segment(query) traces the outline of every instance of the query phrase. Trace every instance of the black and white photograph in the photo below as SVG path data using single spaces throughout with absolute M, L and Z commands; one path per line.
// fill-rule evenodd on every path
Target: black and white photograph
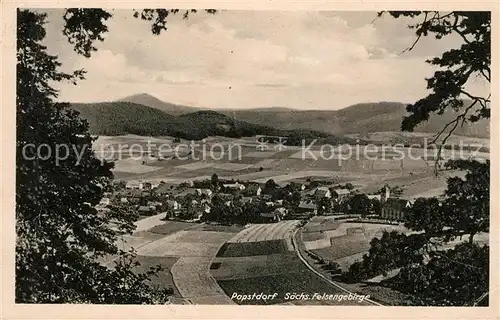
M 492 11 L 392 11 L 387 9 L 364 11 L 320 10 L 239 10 L 220 8 L 140 8 L 62 8 L 20 7 L 16 9 L 15 44 L 15 209 L 15 304 L 190 305 L 274 306 L 441 307 L 487 307 L 493 305 L 490 266 L 490 124 L 492 61 Z

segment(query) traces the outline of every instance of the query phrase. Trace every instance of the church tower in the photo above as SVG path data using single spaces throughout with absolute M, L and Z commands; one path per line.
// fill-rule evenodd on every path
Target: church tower
M 381 202 L 383 203 L 387 201 L 390 197 L 390 189 L 388 185 L 385 185 L 382 190 L 381 198 Z

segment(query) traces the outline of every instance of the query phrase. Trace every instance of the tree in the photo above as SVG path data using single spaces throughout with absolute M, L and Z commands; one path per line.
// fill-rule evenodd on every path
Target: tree
M 394 281 L 397 286 L 402 292 L 410 294 L 409 303 L 413 305 L 461 306 L 488 305 L 486 290 L 489 285 L 489 247 L 466 242 L 450 250 L 432 252 L 430 260 L 425 266 L 415 265 L 403 268 Z
M 347 205 L 349 209 L 348 213 L 351 214 L 356 215 L 360 215 L 364 217 L 369 213 L 371 212 L 371 202 L 369 198 L 364 194 L 359 193 L 352 196 L 348 198 L 347 203 Z
M 455 231 L 455 235 L 459 235 L 462 233 L 469 234 L 469 242 L 472 243 L 475 235 L 480 232 L 488 232 L 490 223 L 489 214 L 490 209 L 489 205 L 490 201 L 490 165 L 489 160 L 483 163 L 478 161 L 468 160 L 456 160 L 447 162 L 446 167 L 453 169 L 458 169 L 466 171 L 465 178 L 457 177 L 448 178 L 447 183 L 447 188 L 445 192 L 446 199 L 444 202 L 444 206 L 447 212 L 447 225 Z
M 16 169 L 16 303 L 131 303 L 135 304 L 152 303 L 166 303 L 171 290 L 164 288 L 151 288 L 148 284 L 148 279 L 162 268 L 158 267 L 142 273 L 132 272 L 136 264 L 134 252 L 125 252 L 118 249 L 115 239 L 122 234 L 131 232 L 133 228 L 133 217 L 119 207 L 111 207 L 108 212 L 98 212 L 95 208 L 112 179 L 111 164 L 96 158 L 92 150 L 93 139 L 89 133 L 87 122 L 80 119 L 75 111 L 68 109 L 66 104 L 54 103 L 58 93 L 51 85 L 63 81 L 69 81 L 75 84 L 85 76 L 83 70 L 66 73 L 60 70 L 61 64 L 56 56 L 50 55 L 44 45 L 46 14 L 20 8 L 17 13 L 17 26 Z M 88 57 L 97 49 L 92 45 L 95 40 L 102 41 L 107 29 L 105 23 L 113 15 L 101 9 L 67 9 L 64 13 L 65 22 L 63 32 L 78 53 Z M 152 29 L 153 33 L 165 23 L 166 15 L 157 9 Z M 111 255 L 118 255 L 114 268 L 109 268 L 98 262 Z
M 429 238 L 443 235 L 443 230 L 446 225 L 446 214 L 440 202 L 437 198 L 418 198 L 410 208 L 405 211 L 405 227 L 417 231 L 424 231 L 426 236 Z
M 211 190 L 215 192 L 217 190 L 218 190 L 219 183 L 219 179 L 216 173 L 214 173 L 211 177 Z
M 318 214 L 321 215 L 323 214 L 332 212 L 332 204 L 331 199 L 324 197 L 317 201 Z
M 464 88 L 473 78 L 476 82 L 478 77 L 491 83 L 491 13 L 487 11 L 479 11 L 471 12 L 455 11 L 447 13 L 436 11 L 392 11 L 388 13 L 395 18 L 408 17 L 418 21 L 409 27 L 414 29 L 417 37 L 412 46 L 406 50 L 411 51 L 417 44 L 421 37 L 433 34 L 437 40 L 452 34 L 457 35 L 462 39 L 462 45 L 458 48 L 447 50 L 440 56 L 427 60 L 428 63 L 439 68 L 431 78 L 427 79 L 427 87 L 431 90 L 430 94 L 414 103 L 407 106 L 408 115 L 404 119 L 402 123 L 402 130 L 411 131 L 420 123 L 428 120 L 433 113 L 440 114 L 449 109 L 462 111 L 454 120 L 446 124 L 441 131 L 435 136 L 434 143 L 446 133 L 441 142 L 441 146 L 458 126 L 468 122 L 476 122 L 482 119 L 490 119 L 490 95 L 483 97 L 471 94 Z M 466 103 L 462 98 L 468 98 L 472 102 Z M 380 12 L 379 16 L 385 13 Z
M 489 161 L 459 160 L 445 163 L 448 168 L 466 171 L 465 178 L 455 177 L 448 179 L 444 200 L 432 199 L 418 199 L 408 212 L 406 226 L 419 233 L 409 235 L 383 234 L 381 241 L 372 240 L 370 254 L 363 256 L 363 261 L 352 266 L 350 278 L 365 278 L 392 268 L 401 267 L 399 274 L 392 282 L 393 287 L 410 295 L 408 303 L 412 305 L 487 305 L 489 268 L 489 246 L 480 247 L 473 241 L 475 234 L 489 230 Z M 432 114 L 441 114 L 450 109 L 460 112 L 457 117 L 436 134 L 433 144 L 441 138 L 439 150 L 458 126 L 490 118 L 489 97 L 474 96 L 465 89 L 470 80 L 478 77 L 490 82 L 490 66 L 491 62 L 490 37 L 491 27 L 490 12 L 452 12 L 407 11 L 403 12 L 389 12 L 394 18 L 405 17 L 416 20 L 424 18 L 409 26 L 416 31 L 417 39 L 408 50 L 412 50 L 421 37 L 431 34 L 440 39 L 451 34 L 457 35 L 464 41 L 460 47 L 446 51 L 440 56 L 427 61 L 440 68 L 427 81 L 431 94 L 406 107 L 409 114 L 403 119 L 402 130 L 411 131 L 420 123 L 429 119 Z M 465 233 L 470 235 L 468 243 L 462 243 L 446 251 L 428 245 L 432 238 L 440 238 L 445 243 L 454 237 Z M 467 103 L 464 98 L 471 99 Z M 437 171 L 441 165 L 436 165 Z
M 262 194 L 269 194 L 269 195 L 273 193 L 279 186 L 273 179 L 268 179 L 265 184 L 263 189 L 262 190 Z
M 382 208 L 381 201 L 377 200 L 379 199 L 373 198 L 375 199 L 371 199 L 371 212 L 376 215 L 380 216 L 382 212 Z

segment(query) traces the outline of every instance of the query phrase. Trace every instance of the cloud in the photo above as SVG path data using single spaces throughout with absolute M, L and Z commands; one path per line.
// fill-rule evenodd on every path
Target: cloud
M 411 102 L 426 94 L 425 77 L 432 76 L 432 69 L 424 62 L 427 57 L 437 54 L 436 47 L 442 50 L 455 44 L 453 39 L 440 42 L 440 46 L 436 46 L 436 41 L 424 41 L 419 50 L 403 55 L 399 54 L 413 38 L 413 31 L 406 29 L 407 22 L 384 17 L 371 24 L 375 12 L 353 13 L 323 12 L 223 11 L 213 15 L 199 13 L 186 20 L 176 16 L 169 20 L 167 31 L 157 37 L 152 35 L 148 23 L 132 18 L 130 11 L 115 10 L 105 42 L 98 44 L 99 50 L 89 59 L 78 57 L 51 31 L 48 47 L 59 48 L 62 63 L 73 68 L 82 67 L 88 70 L 87 79 L 77 87 L 61 86 L 61 99 L 75 101 L 94 101 L 115 99 L 134 93 L 147 92 L 169 102 L 206 107 L 242 108 L 280 105 L 298 108 L 321 109 L 338 109 L 357 102 L 385 100 Z

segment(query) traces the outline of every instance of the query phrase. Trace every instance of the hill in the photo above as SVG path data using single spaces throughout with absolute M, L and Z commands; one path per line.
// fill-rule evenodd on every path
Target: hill
M 284 130 L 311 130 L 323 132 L 337 136 L 356 133 L 363 135 L 372 132 L 401 132 L 401 126 L 402 118 L 407 115 L 406 104 L 398 102 L 375 102 L 357 104 L 338 110 L 301 110 L 282 107 L 275 107 L 248 109 L 218 109 L 216 112 L 244 122 Z M 144 105 L 158 109 L 175 116 L 191 113 L 202 109 L 168 103 L 147 94 L 138 94 L 120 100 Z M 457 113 L 448 109 L 443 115 L 433 115 L 428 122 L 423 123 L 414 130 L 418 133 L 434 133 L 440 131 L 444 125 L 456 117 Z M 486 119 L 475 124 L 457 128 L 455 133 L 459 135 L 485 138 L 489 138 L 489 123 Z
M 268 126 L 264 126 L 234 119 L 223 114 L 213 111 L 198 111 L 178 116 L 174 116 L 154 108 L 135 103 L 120 101 L 110 102 L 82 104 L 70 104 L 69 108 L 78 111 L 81 117 L 88 120 L 91 134 L 113 136 L 118 135 L 131 134 L 153 136 L 172 136 L 192 140 L 199 140 L 211 136 L 222 136 L 238 138 L 246 136 L 265 135 L 290 137 L 288 144 L 301 144 L 303 139 L 309 140 L 317 138 L 326 139 L 332 143 L 347 143 L 355 141 L 350 138 L 339 138 L 325 133 L 308 130 L 281 130 Z
M 146 93 L 140 93 L 142 94 L 130 95 L 117 101 L 122 102 L 129 102 L 142 105 L 148 106 L 162 111 L 166 113 L 171 115 L 176 116 L 193 112 L 200 110 L 200 108 L 191 107 L 187 106 L 179 105 L 165 102 L 153 96 Z
M 273 126 L 280 129 L 290 130 L 295 129 L 312 129 L 336 135 L 342 135 L 355 133 L 362 134 L 385 131 L 400 132 L 402 118 L 407 115 L 406 104 L 394 102 L 360 103 L 340 110 L 293 110 L 286 112 L 279 110 L 265 109 L 256 111 L 251 109 L 247 110 L 223 111 L 224 114 L 229 114 L 237 119 L 251 123 L 256 123 Z M 442 115 L 435 115 L 426 122 L 416 127 L 415 132 L 423 132 L 432 133 L 439 132 L 449 122 L 457 116 L 456 112 L 448 110 Z M 459 135 L 489 138 L 489 123 L 486 119 L 480 122 L 462 127 L 458 127 L 455 133 Z

